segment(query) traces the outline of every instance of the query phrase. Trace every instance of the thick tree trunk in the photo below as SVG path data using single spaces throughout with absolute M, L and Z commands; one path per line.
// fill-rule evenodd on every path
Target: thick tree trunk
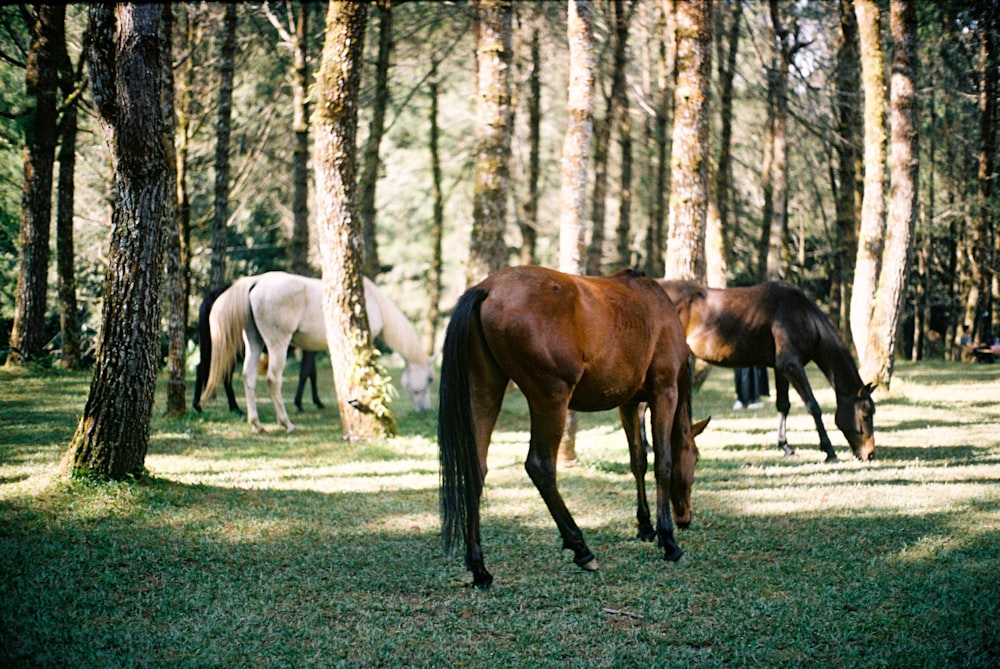
M 15 301 L 15 308 L 6 366 L 15 367 L 41 353 L 46 342 L 44 328 L 47 295 L 52 192 L 55 148 L 57 140 L 57 98 L 58 74 L 57 51 L 65 41 L 65 5 L 38 5 L 36 23 L 32 28 L 32 40 L 27 59 L 26 78 L 26 93 L 33 106 L 25 127 L 24 176 L 19 245 L 21 249 Z
M 228 234 L 228 207 L 230 176 L 229 151 L 230 147 L 232 104 L 237 16 L 236 3 L 225 3 L 224 8 L 224 18 L 222 34 L 222 44 L 219 65 L 218 113 L 216 131 L 214 210 L 212 228 L 212 251 L 210 269 L 210 289 L 222 288 L 226 281 L 226 270 Z
M 376 66 L 375 95 L 372 107 L 372 115 L 363 160 L 362 173 L 360 181 L 360 209 L 364 254 L 364 274 L 373 280 L 381 271 L 378 251 L 376 217 L 376 191 L 380 161 L 379 153 L 385 125 L 385 113 L 389 101 L 388 84 L 388 72 L 390 67 L 393 46 L 392 37 L 392 0 L 378 0 L 377 5 L 380 13 L 379 44 Z
M 886 103 L 885 82 L 880 31 L 880 11 L 876 0 L 854 0 L 861 49 L 862 79 L 864 95 L 864 191 L 850 312 L 851 333 L 859 354 L 866 345 L 872 310 L 871 296 L 875 294 L 885 236 L 885 205 L 884 190 L 886 178 L 885 161 L 885 145 L 887 140 L 885 126 Z
M 112 217 L 112 237 L 108 260 L 97 361 L 83 416 L 60 466 L 64 475 L 81 475 L 118 480 L 143 475 L 159 360 L 164 205 L 169 196 L 166 180 L 167 165 L 159 97 L 161 84 L 159 22 L 163 7 L 157 4 L 99 5 L 90 7 L 91 50 L 89 64 L 94 99 L 112 155 L 115 200 Z
M 891 186 L 884 252 L 861 375 L 865 379 L 888 391 L 893 371 L 897 333 L 905 295 L 908 261 L 916 212 L 919 159 L 917 149 L 918 128 L 916 88 L 916 0 L 890 0 L 890 24 L 894 43 L 891 75 Z
M 395 434 L 396 426 L 389 409 L 389 380 L 379 365 L 377 352 L 372 343 L 363 287 L 363 253 L 360 245 L 361 225 L 357 210 L 355 180 L 357 108 L 368 5 L 347 0 L 329 2 L 326 20 L 326 33 L 317 85 L 319 102 L 315 135 L 317 168 L 318 222 L 322 255 L 323 303 L 331 360 L 344 437 L 349 439 L 382 438 Z
M 710 94 L 712 17 L 710 0 L 690 0 L 676 4 L 677 47 L 676 52 L 676 85 L 674 95 L 674 121 L 672 142 L 671 181 L 667 251 L 665 261 L 666 278 L 703 280 L 705 275 L 705 230 L 708 200 L 709 122 L 708 110 Z
M 512 57 L 512 6 L 510 0 L 474 0 L 476 47 L 476 111 L 477 143 L 472 230 L 466 279 L 469 284 L 475 283 L 508 264 L 505 233 L 509 184 L 509 159 L 512 131 L 510 69 Z

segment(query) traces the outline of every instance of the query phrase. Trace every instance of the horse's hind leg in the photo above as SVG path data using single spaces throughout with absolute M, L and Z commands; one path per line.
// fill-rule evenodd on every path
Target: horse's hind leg
M 287 432 L 292 432 L 295 427 L 291 422 L 288 415 L 281 395 L 282 387 L 283 373 L 287 357 L 288 342 L 283 345 L 277 343 L 274 347 L 269 346 L 269 353 L 267 373 L 267 381 L 273 404 L 275 408 L 277 421 L 286 428 Z
M 795 454 L 794 448 L 790 447 L 787 441 L 786 428 L 787 416 L 790 409 L 790 404 L 788 392 L 789 388 L 789 384 L 787 379 L 781 372 L 776 369 L 775 378 L 776 406 L 779 418 L 777 432 L 777 445 L 786 455 L 790 456 Z
M 251 331 L 248 329 L 244 334 L 246 353 L 243 365 L 243 378 L 247 408 L 247 420 L 251 427 L 253 433 L 259 433 L 264 431 L 259 419 L 256 404 L 255 397 L 259 358 L 262 350 L 262 344 L 255 330 Z
M 648 465 L 644 435 L 641 430 L 645 405 L 637 405 L 632 403 L 619 406 L 619 414 L 629 447 L 631 470 L 636 481 L 637 499 L 637 508 L 638 538 L 644 541 L 651 541 L 657 536 L 650 520 L 650 512 L 646 494 L 645 479 Z
M 529 401 L 531 420 L 531 437 L 525 468 L 546 504 L 561 534 L 564 548 L 574 551 L 574 562 L 584 570 L 594 571 L 599 568 L 595 557 L 584 541 L 582 533 L 574 521 L 559 492 L 556 483 L 556 465 L 559 445 L 567 418 L 568 401 L 560 403 L 557 394 L 540 391 L 541 400 Z

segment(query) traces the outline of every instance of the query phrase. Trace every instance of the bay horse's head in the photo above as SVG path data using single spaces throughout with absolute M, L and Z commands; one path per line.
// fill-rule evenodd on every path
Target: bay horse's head
M 699 453 L 694 438 L 702 433 L 709 423 L 710 417 L 695 424 L 682 434 L 677 447 L 672 447 L 671 452 L 672 467 L 670 493 L 676 524 L 684 529 L 690 525 L 692 517 L 691 495 L 696 465 L 699 458 Z
M 874 459 L 875 445 L 873 419 L 875 408 L 872 396 L 875 386 L 870 383 L 860 388 L 854 396 L 839 398 L 835 419 L 836 424 L 846 438 L 851 447 L 854 454 L 859 460 L 866 461 Z
M 406 365 L 401 378 L 401 384 L 410 396 L 415 411 L 420 412 L 431 409 L 431 399 L 430 386 L 433 379 L 434 363 L 429 360 L 426 364 L 410 363 Z

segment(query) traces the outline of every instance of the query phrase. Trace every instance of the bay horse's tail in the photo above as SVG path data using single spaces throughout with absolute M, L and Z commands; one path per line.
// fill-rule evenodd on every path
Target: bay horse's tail
M 443 345 L 439 397 L 439 421 L 438 432 L 440 467 L 440 509 L 442 521 L 442 546 L 446 554 L 451 554 L 456 535 L 466 536 L 468 511 L 477 504 L 483 485 L 483 477 L 476 447 L 469 375 L 470 339 L 481 335 L 478 331 L 479 310 L 488 293 L 482 288 L 475 287 L 466 291 L 458 301 L 451 318 Z
M 242 333 L 252 320 L 252 316 L 249 299 L 249 294 L 256 282 L 256 277 L 247 277 L 237 281 L 228 289 L 219 295 L 211 309 L 209 317 L 211 348 L 211 360 L 207 382 L 204 391 L 204 398 L 211 398 L 219 386 L 231 371 L 243 347 Z

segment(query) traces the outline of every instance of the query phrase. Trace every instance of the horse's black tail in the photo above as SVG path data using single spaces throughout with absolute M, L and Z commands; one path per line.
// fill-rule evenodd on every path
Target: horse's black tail
M 442 546 L 446 555 L 451 553 L 455 538 L 460 533 L 465 538 L 469 508 L 476 505 L 482 490 L 483 480 L 475 440 L 469 373 L 470 338 L 479 334 L 473 330 L 477 321 L 480 305 L 488 294 L 485 289 L 474 287 L 465 292 L 457 303 L 449 324 L 443 346 L 439 398 L 439 420 L 438 431 L 440 466 L 440 509 L 442 521 Z

